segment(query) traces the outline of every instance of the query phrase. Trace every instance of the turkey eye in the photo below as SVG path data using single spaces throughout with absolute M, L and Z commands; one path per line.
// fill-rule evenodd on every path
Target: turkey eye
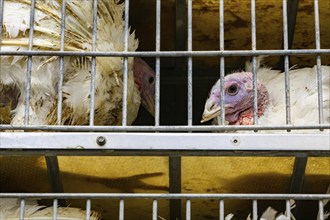
M 154 81 L 154 77 L 150 77 L 149 79 L 149 83 L 152 84 Z
M 237 85 L 232 85 L 227 89 L 227 93 L 232 96 L 236 95 L 238 93 L 238 89 Z

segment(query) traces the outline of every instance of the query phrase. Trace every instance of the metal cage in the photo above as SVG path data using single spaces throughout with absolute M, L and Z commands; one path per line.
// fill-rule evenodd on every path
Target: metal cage
M 175 0 L 177 20 L 176 22 L 177 40 L 188 46 L 171 51 L 161 51 L 161 0 L 156 0 L 156 51 L 128 51 L 129 21 L 130 1 L 125 0 L 125 50 L 116 52 L 100 52 L 95 49 L 97 33 L 97 10 L 98 0 L 93 0 L 93 51 L 74 52 L 64 50 L 65 7 L 66 1 L 62 0 L 61 37 L 60 51 L 33 51 L 35 0 L 31 0 L 31 12 L 28 51 L 10 51 L 0 50 L 0 56 L 28 56 L 26 79 L 25 118 L 24 125 L 0 124 L 1 135 L 0 146 L 0 154 L 7 156 L 28 156 L 35 155 L 46 156 L 53 193 L 0 193 L 0 198 L 20 198 L 20 219 L 24 219 L 25 198 L 53 199 L 54 210 L 52 219 L 56 219 L 58 202 L 63 199 L 86 199 L 86 219 L 90 219 L 91 200 L 104 199 L 120 199 L 119 212 L 119 219 L 124 219 L 124 199 L 147 199 L 151 201 L 152 220 L 158 218 L 157 201 L 166 199 L 171 201 L 171 212 L 170 219 L 181 218 L 181 199 L 185 201 L 185 219 L 191 219 L 191 202 L 195 199 L 215 199 L 218 203 L 219 219 L 225 219 L 224 205 L 227 199 L 247 199 L 252 200 L 253 219 L 258 219 L 257 201 L 267 199 L 285 201 L 286 217 L 290 219 L 290 199 L 301 200 L 317 200 L 320 218 L 324 220 L 323 200 L 330 198 L 328 194 L 301 194 L 303 181 L 308 156 L 323 157 L 330 157 L 329 125 L 323 122 L 321 55 L 330 55 L 330 49 L 320 49 L 319 1 L 314 0 L 315 28 L 316 49 L 291 49 L 298 1 L 282 0 L 283 28 L 283 50 L 258 50 L 256 44 L 256 0 L 251 0 L 251 36 L 252 48 L 248 50 L 226 50 L 224 38 L 224 0 L 219 0 L 219 21 L 220 50 L 198 51 L 193 50 L 192 9 L 193 0 Z M 261 55 L 281 56 L 285 77 L 286 90 L 289 91 L 289 55 L 311 55 L 316 56 L 318 83 L 319 125 L 294 126 L 290 121 L 290 93 L 286 92 L 286 124 L 278 126 L 258 126 L 258 116 L 254 110 L 254 126 L 229 126 L 224 124 L 224 102 L 221 103 L 223 125 L 197 125 L 193 123 L 193 57 L 216 57 L 220 59 L 220 78 L 223 86 L 225 71 L 225 58 L 235 56 L 252 57 L 254 92 L 254 109 L 257 109 L 256 76 L 256 57 Z M 290 189 L 290 193 L 299 194 L 181 194 L 181 156 L 271 156 L 280 157 L 285 156 L 296 157 Z M 143 156 L 163 156 L 170 157 L 170 194 L 154 194 L 128 193 L 116 194 L 82 193 L 70 194 L 63 191 L 57 159 L 58 155 Z M 60 77 L 58 93 L 58 125 L 29 125 L 29 102 L 31 86 L 32 56 L 60 56 Z M 122 126 L 94 126 L 95 81 L 96 59 L 100 56 L 124 57 Z M 65 56 L 91 57 L 90 118 L 90 125 L 69 126 L 61 125 L 62 107 L 62 85 L 64 60 Z M 155 84 L 156 94 L 154 125 L 127 125 L 127 97 L 128 57 L 146 57 L 155 58 L 155 69 L 156 75 Z M 185 125 L 164 125 L 160 124 L 161 108 L 160 100 L 161 80 L 160 58 L 187 58 L 187 119 Z M 319 133 L 295 134 L 287 131 L 303 129 L 324 131 Z M 271 134 L 258 133 L 257 130 L 276 130 L 284 132 Z M 3 7 L 5 0 L 0 0 L 0 23 L 3 22 Z M 234 132 L 242 130 L 256 131 L 255 133 L 245 134 Z M 226 133 L 209 133 L 213 131 L 221 131 Z M 2 26 L 0 26 L 0 36 L 2 36 Z M 184 25 L 179 20 L 188 26 L 183 30 Z M 186 32 L 187 42 L 184 36 Z

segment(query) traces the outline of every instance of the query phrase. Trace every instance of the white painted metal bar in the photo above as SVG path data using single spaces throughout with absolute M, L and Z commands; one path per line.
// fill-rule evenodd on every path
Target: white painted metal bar
M 258 116 L 257 114 L 258 110 L 257 91 L 257 61 L 255 56 L 253 56 L 252 59 L 252 63 L 253 83 L 253 120 L 255 125 L 259 124 L 258 123 Z M 251 0 L 251 35 L 252 47 L 252 51 L 255 51 L 256 49 L 256 11 L 255 13 L 256 9 L 255 0 Z
M 317 64 L 317 76 L 318 96 L 318 103 L 319 119 L 319 123 L 322 124 L 324 123 L 323 114 L 323 99 L 322 80 L 321 61 L 321 56 L 319 55 L 318 54 L 316 58 Z M 315 24 L 315 33 L 316 49 L 318 50 L 321 48 L 320 43 L 320 35 L 319 8 L 318 0 L 314 0 L 314 4 Z
M 160 58 L 158 57 L 156 57 L 156 64 L 155 86 L 155 125 L 158 126 L 160 125 Z M 159 52 L 160 50 L 160 46 L 161 40 L 160 42 L 161 32 L 161 0 L 157 0 L 156 5 L 156 52 Z
M 311 151 L 323 151 L 325 153 L 330 151 L 329 146 L 330 146 L 329 133 L 324 132 L 304 134 L 289 133 L 267 134 L 257 134 L 251 135 L 251 133 L 246 134 L 234 133 L 233 134 L 225 133 L 218 134 L 212 133 L 100 133 L 82 132 L 78 133 L 74 132 L 67 133 L 51 132 L 3 132 L 1 135 L 0 150 L 9 149 L 26 149 L 61 150 L 80 149 L 123 150 L 192 150 L 199 151 L 210 150 L 223 151 L 227 150 L 238 151 L 248 150 L 261 151 Z M 96 141 L 101 135 L 106 141 L 101 147 Z
M 90 220 L 91 212 L 91 199 L 87 199 L 86 202 L 86 220 Z
M 290 89 L 289 70 L 289 57 L 287 54 L 284 58 L 284 62 L 285 80 L 285 92 L 286 112 L 286 124 L 291 124 L 291 112 L 290 93 Z M 287 14 L 288 16 L 287 9 L 287 0 L 283 0 L 282 2 L 283 12 L 283 46 L 286 51 L 288 48 L 288 27 Z
M 4 0 L 0 0 L 0 25 L 1 23 L 0 28 L 0 52 L 1 50 L 2 34 L 2 26 L 3 22 L 4 6 Z
M 62 93 L 63 79 L 64 57 L 62 56 L 61 55 L 60 59 L 58 87 L 58 96 L 57 115 L 57 124 L 60 125 L 62 124 L 62 98 Z M 62 2 L 61 13 L 61 24 L 60 43 L 60 51 L 64 51 L 64 47 L 65 41 L 64 43 L 65 33 L 65 29 L 66 9 L 66 0 L 63 0 Z
M 258 212 L 257 205 L 257 201 L 255 198 L 252 203 L 253 203 L 253 213 L 252 211 L 253 220 L 258 220 Z
M 54 199 L 53 202 L 53 209 L 52 218 L 55 220 L 57 219 L 58 203 L 58 199 Z
M 152 211 L 152 218 L 153 220 L 157 220 L 158 216 L 157 212 L 158 210 L 158 204 L 156 199 L 153 200 Z
M 27 125 L 29 124 L 29 120 L 30 102 L 31 82 L 32 61 L 32 56 L 28 56 L 27 67 L 26 81 L 25 102 L 25 109 L 24 120 L 24 124 Z M 31 0 L 29 27 L 29 36 L 28 51 L 32 51 L 33 45 L 34 24 L 35 8 L 35 0 Z
M 124 57 L 124 62 L 123 81 L 123 88 L 122 107 L 122 125 L 125 126 L 127 125 L 127 103 L 128 83 L 128 57 Z M 124 15 L 125 19 L 124 28 L 125 33 L 124 44 L 124 52 L 126 52 L 128 51 L 128 47 L 129 29 L 129 0 L 125 0 L 125 11 Z
M 192 122 L 193 106 L 193 95 L 192 68 L 193 64 L 192 57 L 188 57 L 188 92 L 187 90 L 188 96 L 188 125 L 192 125 L 193 121 Z M 188 5 L 187 16 L 188 14 L 187 36 L 188 40 L 187 51 L 192 51 L 192 0 L 188 0 Z
M 88 198 L 93 199 L 151 199 L 226 199 L 257 200 L 285 200 L 289 199 L 300 200 L 319 200 L 330 199 L 330 194 L 279 194 L 281 193 L 273 194 L 243 194 L 239 193 L 231 194 L 230 193 L 224 194 L 192 193 L 174 193 L 170 194 L 166 193 L 0 193 L 0 198 L 13 198 L 26 199 L 30 198 L 45 199 L 51 199 L 55 198 L 62 199 L 84 199 Z
M 119 220 L 124 220 L 124 200 L 122 199 L 120 199 L 119 208 Z
M 319 200 L 318 205 L 319 203 L 319 205 L 318 220 L 324 220 L 324 205 L 323 200 Z
M 22 198 L 20 200 L 20 213 L 19 211 L 20 215 L 20 219 L 19 217 L 20 220 L 24 220 L 25 205 L 25 200 L 26 199 Z
M 255 129 L 260 130 L 268 130 L 277 131 L 290 129 L 291 130 L 307 130 L 326 129 L 330 129 L 330 124 L 316 125 L 304 125 L 300 126 L 286 125 L 268 125 L 264 126 L 258 125 L 235 126 L 235 125 L 230 126 L 224 125 L 209 125 L 179 126 L 67 126 L 47 125 L 49 126 L 41 125 L 27 125 L 29 126 L 21 125 L 14 125 L 0 124 L 0 130 L 19 130 L 17 131 L 25 130 L 54 131 L 75 131 L 79 132 L 88 131 L 108 132 L 133 131 L 147 132 L 158 131 L 166 131 L 170 132 L 177 131 L 211 131 L 218 132 L 231 131 L 235 131 L 242 130 L 240 131 L 253 130 Z
M 290 200 L 286 200 L 286 216 L 289 220 L 290 219 L 291 213 L 291 207 Z
M 0 56 L 4 55 L 25 56 L 81 56 L 85 57 L 87 56 L 110 57 L 108 56 L 119 57 L 127 56 L 134 57 L 190 57 L 216 57 L 225 56 L 223 57 L 232 56 L 250 56 L 269 55 L 273 56 L 294 55 L 330 55 L 330 49 L 290 49 L 288 50 L 228 50 L 222 51 L 218 50 L 196 51 L 158 51 L 160 52 L 152 51 L 126 51 L 128 52 L 120 51 L 82 51 L 84 52 L 76 51 L 46 51 L 48 50 L 40 51 L 0 51 Z
M 224 0 L 220 0 L 219 9 L 219 29 L 220 33 L 219 37 L 220 43 L 220 51 L 224 51 Z M 225 66 L 225 59 L 222 55 L 220 58 L 220 97 L 224 97 L 224 84 Z M 221 98 L 220 101 L 220 106 L 221 112 L 219 124 L 224 125 L 225 123 L 225 117 L 224 102 L 224 98 Z
M 220 220 L 224 220 L 225 219 L 224 216 L 225 218 L 224 211 L 224 200 L 221 199 L 219 202 L 219 218 Z
M 191 200 L 189 199 L 187 200 L 186 201 L 186 220 L 191 220 Z
M 92 126 L 94 125 L 94 121 L 95 105 L 95 84 L 96 64 L 96 57 L 94 56 L 92 56 L 91 67 L 91 72 L 90 91 L 90 118 L 89 125 Z M 98 0 L 94 0 L 93 3 L 93 20 L 92 39 L 92 51 L 96 51 L 96 47 L 97 31 L 97 16 L 98 4 Z

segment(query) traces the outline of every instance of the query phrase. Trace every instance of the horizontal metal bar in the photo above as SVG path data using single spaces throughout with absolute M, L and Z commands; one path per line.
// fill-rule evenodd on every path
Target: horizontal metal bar
M 317 129 L 330 129 L 330 124 L 314 125 L 302 125 L 304 126 L 285 125 L 267 126 L 257 125 L 237 126 L 233 125 L 227 126 L 229 125 L 199 125 L 189 126 L 185 125 L 179 126 L 70 126 L 48 125 L 25 125 L 27 126 L 0 124 L 0 130 L 23 130 L 28 131 L 28 130 L 51 131 L 71 131 L 82 132 L 86 131 L 107 132 L 112 132 L 116 131 L 118 132 L 125 131 L 123 132 L 138 131 L 144 132 L 165 131 L 210 131 L 221 132 L 226 131 L 249 130 L 294 130 Z
M 290 199 L 301 200 L 313 200 L 330 199 L 330 194 L 238 194 L 240 193 L 234 194 L 178 194 L 172 193 L 174 194 L 140 193 L 0 193 L 0 198 L 28 198 L 51 199 L 90 199 L 149 199 L 250 199 L 254 199 L 258 200 L 262 199 L 267 200 L 286 200 Z
M 330 55 L 330 49 L 291 49 L 289 50 L 254 50 L 256 51 L 248 50 L 227 50 L 221 51 L 217 50 L 203 51 L 152 51 L 118 52 L 80 51 L 0 51 L 0 56 L 10 55 L 21 56 L 85 56 L 99 56 L 103 57 L 107 56 L 116 57 L 188 57 L 211 56 L 209 57 L 216 56 L 220 57 L 223 56 L 247 56 L 270 55 L 274 56 L 281 55 Z
M 278 151 L 282 150 L 287 151 L 322 151 L 330 153 L 329 145 L 330 147 L 329 133 L 309 134 L 297 134 L 293 133 L 283 134 L 242 134 L 236 133 L 232 134 L 224 133 L 138 133 L 94 133 L 88 132 L 82 133 L 71 132 L 67 133 L 51 132 L 5 132 L 1 134 L 0 150 L 8 149 L 35 150 L 58 150 L 75 149 L 96 150 L 100 149 L 105 150 L 191 150 L 199 151 L 208 150 L 222 151 L 227 150 L 238 151 L 247 150 Z

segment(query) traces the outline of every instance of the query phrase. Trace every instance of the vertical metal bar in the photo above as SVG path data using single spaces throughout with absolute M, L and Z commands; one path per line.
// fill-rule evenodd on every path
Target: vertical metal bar
M 55 220 L 57 219 L 58 203 L 58 199 L 54 199 L 53 202 L 53 213 L 52 218 Z
M 51 187 L 52 191 L 55 192 L 59 193 L 64 192 L 63 187 L 62 180 L 61 178 L 58 160 L 56 156 L 46 156 L 45 158 L 46 160 L 47 170 Z M 59 200 L 60 205 L 66 205 L 66 204 L 65 200 Z
M 158 57 L 156 57 L 156 68 L 155 95 L 155 125 L 158 126 L 159 126 L 160 122 L 160 58 Z M 161 26 L 161 0 L 157 0 L 156 5 L 156 52 L 159 52 L 160 50 L 160 46 Z
M 1 50 L 2 36 L 2 28 L 3 22 L 4 6 L 4 0 L 0 0 L 0 25 L 1 23 L 0 28 L 0 48 Z
M 323 200 L 319 200 L 319 209 L 318 216 L 318 220 L 324 220 L 324 207 Z
M 219 124 L 224 125 L 225 123 L 225 119 L 224 100 L 224 85 L 225 65 L 225 59 L 222 55 L 220 58 L 220 98 L 221 96 L 220 103 L 221 115 L 220 119 Z M 220 51 L 224 51 L 224 0 L 220 0 L 219 9 L 220 18 L 219 16 L 220 29 L 220 37 L 219 35 L 220 41 Z
M 323 118 L 323 100 L 322 81 L 321 61 L 321 56 L 319 55 L 318 54 L 316 59 L 317 63 L 317 75 L 318 95 L 318 103 L 319 119 L 319 123 L 322 124 L 324 123 Z M 320 44 L 320 34 L 319 17 L 319 13 L 318 0 L 314 0 L 314 4 L 315 24 L 315 32 L 316 48 L 317 50 L 321 49 Z
M 285 91 L 286 111 L 286 124 L 291 124 L 291 113 L 290 94 L 290 90 L 289 71 L 289 57 L 287 54 L 284 59 L 285 80 Z M 283 0 L 282 6 L 283 8 L 283 36 L 284 50 L 287 50 L 288 48 L 288 32 L 287 13 L 287 0 Z
M 305 171 L 308 159 L 307 157 L 295 157 L 293 172 L 292 174 L 290 188 L 290 193 L 302 193 L 303 189 L 304 179 L 305 175 Z M 293 211 L 293 215 L 298 219 L 300 219 L 301 215 L 301 201 L 297 200 L 296 203 L 296 207 Z
M 88 199 L 86 201 L 86 220 L 90 220 L 91 212 L 91 201 L 92 200 Z
M 170 193 L 181 193 L 181 157 L 178 157 L 172 156 L 170 157 L 169 158 L 169 188 Z M 179 199 L 171 199 L 170 202 L 170 219 L 181 219 L 181 200 Z
M 26 83 L 26 90 L 25 103 L 25 107 L 24 124 L 27 125 L 29 124 L 29 116 L 30 100 L 31 80 L 32 60 L 32 56 L 28 56 L 27 68 Z M 31 51 L 33 47 L 33 42 L 34 26 L 35 6 L 35 0 L 31 0 L 29 28 L 29 40 L 28 51 Z
M 57 124 L 60 125 L 61 125 L 62 117 L 62 95 L 63 77 L 64 58 L 63 56 L 60 56 L 59 76 L 58 89 L 58 97 L 57 116 Z M 64 40 L 65 28 L 66 10 L 66 0 L 63 0 L 62 2 L 61 13 L 62 17 L 61 18 L 61 24 L 60 43 L 60 51 L 64 51 Z
M 192 119 L 193 109 L 192 103 L 193 105 L 193 99 L 192 76 L 192 57 L 188 57 L 188 126 L 191 126 L 192 124 Z M 187 47 L 188 51 L 192 51 L 192 0 L 188 0 L 188 43 Z
M 120 199 L 119 212 L 119 220 L 124 220 L 124 200 L 122 199 Z
M 95 83 L 96 63 L 96 57 L 94 56 L 92 57 L 91 68 L 91 72 L 90 91 L 90 126 L 92 126 L 94 125 L 94 121 L 95 101 Z M 98 0 L 94 0 L 93 3 L 93 20 L 92 39 L 92 51 L 96 51 L 96 47 L 97 31 L 97 18 L 98 4 Z
M 20 220 L 24 220 L 24 216 L 25 206 L 25 200 L 23 197 L 20 201 Z
M 155 220 L 157 220 L 158 213 L 157 215 L 158 208 L 157 205 L 158 207 L 157 201 L 155 198 L 153 201 L 152 215 L 152 219 Z
M 122 125 L 125 126 L 127 125 L 127 100 L 128 80 L 128 57 L 124 57 L 124 64 L 123 83 L 123 96 L 122 103 L 123 107 L 122 108 Z M 125 33 L 124 46 L 124 51 L 126 52 L 128 51 L 128 47 L 129 27 L 129 0 L 125 0 L 125 24 L 124 29 Z
M 186 0 L 177 0 L 175 1 L 176 13 L 175 21 L 176 23 L 176 32 L 175 40 L 176 38 L 176 43 L 175 47 L 176 51 L 185 51 L 187 47 L 186 41 L 187 39 L 187 26 L 186 28 L 187 22 L 187 13 Z M 183 69 L 187 68 L 185 67 L 186 63 L 185 58 L 176 57 L 175 60 L 175 65 L 176 73 L 181 73 Z
M 287 2 L 287 6 L 288 28 L 288 49 L 292 49 L 292 47 L 294 35 L 296 20 L 297 15 L 298 11 L 299 0 L 291 0 Z M 277 64 L 277 68 L 283 71 L 284 71 L 284 56 L 281 56 L 280 59 L 279 63 Z M 284 46 L 284 39 L 282 39 L 282 49 Z M 290 65 L 290 60 L 289 62 L 289 67 Z
M 286 200 L 286 216 L 289 220 L 290 219 L 291 213 L 291 209 L 290 200 Z
M 257 92 L 257 70 L 256 66 L 257 66 L 256 58 L 257 57 L 253 56 L 252 61 L 253 82 L 253 105 L 254 115 L 253 113 L 254 124 L 257 125 L 258 123 L 258 117 L 257 113 L 258 111 Z M 255 51 L 256 49 L 256 25 L 255 0 L 251 0 L 251 35 L 252 47 L 252 51 Z
M 257 200 L 253 200 L 253 220 L 257 220 L 258 218 L 257 202 Z
M 189 200 L 186 200 L 186 220 L 190 220 L 191 218 L 191 200 L 187 199 Z
M 224 200 L 220 200 L 219 203 L 219 218 L 220 220 L 224 220 Z

